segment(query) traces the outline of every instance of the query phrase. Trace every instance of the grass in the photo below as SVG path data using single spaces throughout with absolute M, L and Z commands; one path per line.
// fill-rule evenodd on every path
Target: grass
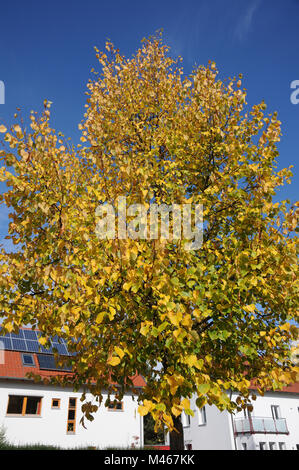
M 0 451 L 3 450 L 62 450 L 60 447 L 44 445 L 40 444 L 26 445 L 14 445 L 9 443 L 5 443 L 0 445 Z
M 102 449 L 93 446 L 89 446 L 72 448 L 64 448 L 57 446 L 47 445 L 39 443 L 35 444 L 11 444 L 7 439 L 5 433 L 5 429 L 2 427 L 0 427 L 0 451 L 3 450 L 57 450 L 98 450 L 111 451 L 120 450 L 124 451 L 129 450 L 144 450 L 144 449 L 135 448 L 115 447 L 113 446 Z M 146 447 L 145 451 L 151 449 L 148 447 Z
M 3 450 L 54 450 L 58 451 L 69 450 L 89 450 L 110 451 L 114 451 L 121 450 L 119 451 L 146 450 L 151 450 L 150 447 L 143 448 L 139 448 L 109 447 L 101 449 L 100 448 L 90 447 L 65 448 L 65 449 L 57 446 L 53 446 L 40 444 L 35 444 L 21 445 L 23 444 L 16 445 L 8 443 L 2 443 L 0 446 L 0 451 Z

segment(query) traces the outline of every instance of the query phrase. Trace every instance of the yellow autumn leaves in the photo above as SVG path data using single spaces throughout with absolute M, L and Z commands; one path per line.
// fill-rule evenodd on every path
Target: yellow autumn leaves
M 114 367 L 115 366 L 119 365 L 121 363 L 121 359 L 125 356 L 126 353 L 129 357 L 132 357 L 132 355 L 127 347 L 125 346 L 122 348 L 118 346 L 114 346 L 114 350 L 112 354 L 110 356 L 107 361 L 107 365 L 108 364 Z
M 266 116 L 264 102 L 246 111 L 246 94 L 238 78 L 221 81 L 214 63 L 196 68 L 189 77 L 183 78 L 183 71 L 159 38 L 146 39 L 132 58 L 126 58 L 109 42 L 109 55 L 96 51 L 102 73 L 88 83 L 88 102 L 85 116 L 79 126 L 82 135 L 80 144 L 76 146 L 50 127 L 50 102 L 44 102 L 45 109 L 40 117 L 32 112 L 27 129 L 20 123 L 9 128 L 0 123 L 0 131 L 6 145 L 0 152 L 1 163 L 0 180 L 9 186 L 2 199 L 8 206 L 11 214 L 8 237 L 18 248 L 17 252 L 1 252 L 0 275 L 0 295 L 1 327 L 10 333 L 23 324 L 32 323 L 40 325 L 47 338 L 60 333 L 75 351 L 71 359 L 77 373 L 73 380 L 78 388 L 94 380 L 98 385 L 90 390 L 99 398 L 104 387 L 109 388 L 111 377 L 132 392 L 133 387 L 127 378 L 141 373 L 148 385 L 138 392 L 140 414 L 151 413 L 157 423 L 172 427 L 174 418 L 184 411 L 191 413 L 189 399 L 196 393 L 199 408 L 206 403 L 230 410 L 239 405 L 230 402 L 226 390 L 237 389 L 247 401 L 252 374 L 258 376 L 258 391 L 274 385 L 278 388 L 294 379 L 292 373 L 279 372 L 279 365 L 284 364 L 292 371 L 287 343 L 299 337 L 294 324 L 298 316 L 297 236 L 292 232 L 298 219 L 298 205 L 289 209 L 287 203 L 271 200 L 276 189 L 291 177 L 291 169 L 275 170 L 280 125 L 276 115 Z M 200 250 L 183 251 L 180 242 L 156 239 L 99 239 L 96 235 L 96 212 L 99 202 L 114 205 L 119 196 L 126 196 L 128 205 L 138 203 L 149 209 L 151 203 L 162 204 L 202 203 L 204 207 L 204 247 Z
M 142 405 L 139 404 L 138 411 L 141 416 L 144 416 L 151 412 L 152 412 L 154 416 L 157 412 L 161 414 L 161 417 L 164 422 L 169 422 L 169 418 L 166 413 L 164 413 L 166 409 L 165 405 L 148 400 L 145 399 Z M 193 411 L 190 408 L 190 399 L 184 398 L 179 402 L 174 404 L 171 409 L 172 416 L 180 416 L 184 410 L 189 414 L 194 415 Z

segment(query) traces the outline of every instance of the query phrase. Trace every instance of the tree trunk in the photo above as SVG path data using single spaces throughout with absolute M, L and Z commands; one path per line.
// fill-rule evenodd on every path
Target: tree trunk
M 174 428 L 176 428 L 171 432 L 170 433 L 170 450 L 184 450 L 184 439 L 183 428 L 180 416 L 178 417 L 172 416 L 174 424 Z

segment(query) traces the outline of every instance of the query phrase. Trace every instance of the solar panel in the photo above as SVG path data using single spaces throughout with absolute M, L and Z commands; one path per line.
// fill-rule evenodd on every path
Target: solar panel
M 61 367 L 57 365 L 55 359 L 53 355 L 51 355 L 37 354 L 38 361 L 39 363 L 40 369 L 52 370 L 71 371 L 71 367 L 67 366 L 65 366 Z
M 59 354 L 63 355 L 67 355 L 69 354 L 67 349 L 65 345 L 64 344 L 54 343 L 53 344 L 53 349 L 56 349 Z
M 4 345 L 4 349 L 9 350 L 13 349 L 12 348 L 12 346 L 11 339 L 8 337 L 2 336 L 4 337 L 0 337 L 0 341 L 3 342 Z
M 37 352 L 35 353 L 39 352 L 39 343 L 36 341 L 27 340 L 26 342 L 27 346 L 28 353 L 29 352 Z
M 38 338 L 41 337 L 41 333 L 38 331 L 20 329 L 18 334 L 14 333 L 9 333 L 1 336 L 1 327 L 0 329 L 0 341 L 2 341 L 6 350 L 13 350 L 27 352 L 41 352 L 45 354 L 53 354 L 53 348 L 57 349 L 58 353 L 62 355 L 72 355 L 68 350 L 65 340 L 57 337 L 57 335 L 53 338 L 51 340 L 52 347 L 47 348 L 43 346 L 38 342 Z
M 27 351 L 27 349 L 26 345 L 25 340 L 21 339 L 12 338 L 12 347 L 14 350 L 21 351 Z
M 19 330 L 19 333 L 18 334 L 14 333 L 10 333 L 11 337 L 14 338 L 18 339 L 22 339 L 24 338 L 23 331 L 24 330 Z
M 52 347 L 47 348 L 43 346 L 38 343 L 39 345 L 40 352 L 47 354 L 53 354 L 53 352 Z
M 27 340 L 32 340 L 36 341 L 37 339 L 37 335 L 35 331 L 31 330 L 23 330 L 24 338 Z

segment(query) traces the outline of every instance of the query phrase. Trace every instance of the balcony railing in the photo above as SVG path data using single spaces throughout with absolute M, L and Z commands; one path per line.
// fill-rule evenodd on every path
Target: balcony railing
M 253 434 L 257 433 L 270 434 L 289 434 L 287 426 L 286 419 L 283 418 L 275 419 L 267 417 L 252 417 L 248 418 L 238 418 L 234 419 L 234 434 L 243 434 L 248 433 Z

